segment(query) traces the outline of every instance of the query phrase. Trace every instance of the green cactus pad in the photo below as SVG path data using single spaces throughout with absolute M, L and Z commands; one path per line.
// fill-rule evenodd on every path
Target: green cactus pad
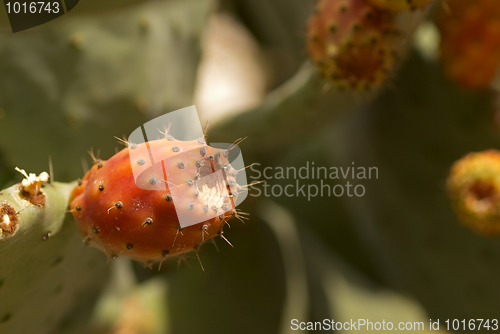
M 15 185 L 0 192 L 0 205 L 14 210 L 18 219 L 16 231 L 9 235 L 3 233 L 0 242 L 0 332 L 12 334 L 31 333 L 52 333 L 58 326 L 72 308 L 85 303 L 92 303 L 106 277 L 106 258 L 96 250 L 84 248 L 71 216 L 66 213 L 69 194 L 75 184 L 54 183 L 45 186 L 42 191 L 46 198 L 44 208 L 32 204 L 22 197 L 19 185 Z
M 47 168 L 49 154 L 52 158 L 56 180 L 63 181 L 73 180 L 82 175 L 82 158 L 88 158 L 87 152 L 92 148 L 105 159 L 115 153 L 115 149 L 121 146 L 112 136 L 128 136 L 135 128 L 157 116 L 191 105 L 194 91 L 197 67 L 201 54 L 201 35 L 205 28 L 212 6 L 212 0 L 176 0 L 146 2 L 133 6 L 128 6 L 99 14 L 77 15 L 68 14 L 51 22 L 21 33 L 0 34 L 0 70 L 3 74 L 0 84 L 0 150 L 8 163 L 20 165 L 29 170 L 39 170 Z

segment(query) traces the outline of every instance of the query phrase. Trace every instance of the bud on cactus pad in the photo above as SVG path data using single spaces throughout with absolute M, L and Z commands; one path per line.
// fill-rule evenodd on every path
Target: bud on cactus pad
M 234 207 L 239 187 L 235 179 L 237 171 L 232 168 L 228 159 L 228 150 L 221 150 L 208 146 L 202 138 L 192 141 L 180 141 L 167 134 L 166 138 L 139 144 L 129 143 L 127 147 L 106 161 L 96 160 L 94 165 L 75 188 L 72 194 L 71 210 L 85 243 L 93 245 L 105 251 L 111 258 L 124 255 L 149 264 L 164 260 L 167 256 L 178 255 L 191 250 L 197 251 L 199 246 L 205 241 L 218 235 L 224 238 L 222 234 L 224 225 L 232 217 L 240 218 Z M 223 178 L 215 179 L 211 176 L 222 172 Z M 186 217 L 190 224 L 184 224 Z
M 19 169 L 17 166 L 15 169 L 19 172 L 26 178 L 22 180 L 20 188 L 22 195 L 29 200 L 31 204 L 37 205 L 44 208 L 45 202 L 45 195 L 41 191 L 42 186 L 48 182 L 49 176 L 48 172 L 43 172 L 38 176 L 32 172 L 28 175 L 24 169 Z
M 320 0 L 313 15 L 309 20 L 307 30 L 307 46 L 308 52 L 320 73 L 326 78 L 341 88 L 362 89 L 369 89 L 379 85 L 386 79 L 387 75 L 393 67 L 397 58 L 395 47 L 399 40 L 399 32 L 396 28 L 394 17 L 392 13 L 375 8 L 363 0 Z
M 434 0 L 366 0 L 371 4 L 379 8 L 397 12 L 402 11 L 414 10 L 422 8 Z
M 475 1 L 465 0 L 455 0 L 447 2 L 451 10 L 442 10 L 438 18 L 438 26 L 441 33 L 441 59 L 447 76 L 466 89 L 483 89 L 489 86 L 497 71 L 500 61 L 500 1 L 490 0 L 479 0 Z
M 447 184 L 448 191 L 454 208 L 460 221 L 474 230 L 482 234 L 493 235 L 500 234 L 500 152 L 495 150 L 490 150 L 485 152 L 475 153 L 471 153 L 464 157 L 453 165 Z

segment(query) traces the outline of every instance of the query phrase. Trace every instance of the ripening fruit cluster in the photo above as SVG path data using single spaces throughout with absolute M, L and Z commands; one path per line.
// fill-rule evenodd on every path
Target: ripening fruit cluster
M 378 86 L 385 81 L 398 59 L 398 48 L 402 42 L 401 33 L 397 27 L 396 19 L 397 11 L 418 9 L 432 1 L 429 0 L 320 0 L 317 4 L 315 11 L 308 21 L 307 30 L 307 49 L 310 57 L 321 75 L 339 88 L 358 90 L 367 90 Z
M 483 89 L 489 87 L 499 67 L 500 61 L 500 0 L 448 0 L 446 9 L 441 9 L 437 22 L 441 35 L 441 43 L 440 47 L 441 61 L 447 76 L 462 87 L 471 90 Z
M 481 234 L 492 235 L 496 235 L 500 234 L 500 152 L 495 150 L 483 151 L 485 152 L 470 153 L 455 163 L 452 168 L 447 181 L 447 187 L 449 195 L 458 218 L 461 222 L 473 230 Z

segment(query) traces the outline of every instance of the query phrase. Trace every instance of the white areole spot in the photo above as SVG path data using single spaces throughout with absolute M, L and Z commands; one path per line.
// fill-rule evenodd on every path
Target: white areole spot
M 4 214 L 4 216 L 2 218 L 2 223 L 8 226 L 10 223 L 10 219 L 8 215 L 9 214 Z

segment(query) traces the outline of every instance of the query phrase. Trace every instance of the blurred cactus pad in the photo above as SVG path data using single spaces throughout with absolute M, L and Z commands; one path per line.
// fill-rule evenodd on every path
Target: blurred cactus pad
M 0 260 L 0 334 L 118 334 L 265 333 L 320 332 L 325 323 L 358 321 L 413 326 L 412 332 L 488 332 L 498 329 L 500 290 L 500 256 L 497 159 L 500 142 L 500 111 L 498 102 L 499 4 L 495 1 L 269 0 L 86 0 L 64 15 L 45 24 L 12 34 L 6 13 L 0 10 L 0 190 Z M 190 246 L 194 251 L 164 258 L 150 268 L 119 253 L 116 258 L 84 244 L 71 211 L 82 209 L 70 206 L 71 194 L 94 162 L 88 152 L 105 161 L 124 147 L 113 137 L 124 138 L 155 117 L 195 104 L 202 123 L 208 122 L 207 143 L 230 143 L 246 137 L 238 145 L 245 160 L 248 183 L 256 182 L 237 214 L 250 213 L 244 224 L 234 218 L 224 230 L 224 239 Z M 371 326 L 360 327 L 356 331 L 372 334 Z M 214 230 L 209 237 L 223 235 Z M 439 329 L 430 324 L 439 320 Z

